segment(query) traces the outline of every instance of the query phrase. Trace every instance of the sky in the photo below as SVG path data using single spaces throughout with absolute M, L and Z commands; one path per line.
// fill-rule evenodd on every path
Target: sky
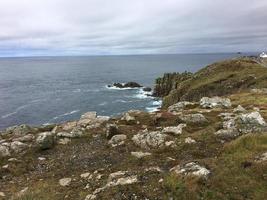
M 193 53 L 246 52 L 251 52 L 267 50 L 267 0 L 0 0 L 0 56 L 31 56 L 84 55 L 113 55 L 136 54 L 160 54 Z

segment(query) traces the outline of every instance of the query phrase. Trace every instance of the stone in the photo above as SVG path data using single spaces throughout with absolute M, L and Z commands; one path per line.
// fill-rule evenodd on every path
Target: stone
M 69 186 L 71 183 L 72 179 L 70 178 L 63 178 L 59 180 L 59 184 L 64 187 L 67 186 Z
M 84 113 L 81 117 L 77 124 L 77 125 L 81 126 L 85 126 L 91 123 L 92 123 L 93 120 L 94 122 L 97 117 L 97 113 L 95 112 L 86 112 L 88 113 Z
M 114 135 L 116 135 L 120 134 L 118 128 L 119 127 L 115 124 L 107 124 L 106 129 L 106 135 L 107 139 L 111 139 Z
M 171 169 L 169 170 L 172 172 L 183 175 L 188 176 L 196 176 L 206 178 L 210 175 L 211 172 L 207 169 L 194 162 L 190 162 L 182 166 L 178 165 Z
M 127 139 L 127 136 L 123 134 L 119 134 L 121 135 L 115 135 L 110 139 L 108 143 L 113 147 L 119 146 L 124 144 L 126 139 Z
M 242 114 L 239 116 L 238 116 L 236 121 L 237 125 L 239 131 L 245 134 L 245 133 L 258 132 L 262 132 L 267 130 L 267 125 L 264 119 L 259 112 L 255 111 L 255 112 L 248 113 L 246 114 Z
M 2 165 L 2 169 L 8 169 L 9 165 L 7 164 L 3 166 Z
M 204 115 L 199 113 L 195 113 L 197 114 L 190 114 L 184 115 L 180 115 L 179 118 L 183 121 L 187 123 L 199 124 L 203 124 L 208 123 L 208 121 Z
M 197 142 L 196 141 L 190 137 L 186 137 L 188 138 L 185 138 L 185 143 L 189 144 L 193 144 Z
M 93 194 L 90 194 L 86 196 L 85 200 L 93 200 L 97 198 L 97 196 Z
M 241 133 L 235 128 L 230 128 L 228 129 L 221 129 L 214 133 L 214 134 L 222 139 L 233 139 L 241 135 Z
M 43 149 L 48 149 L 52 147 L 53 147 L 53 146 L 55 142 L 55 137 L 54 133 L 50 132 L 45 132 L 38 134 L 38 135 L 36 139 L 36 144 L 40 147 L 38 148 L 45 150 Z
M 131 152 L 131 155 L 139 159 L 152 155 L 151 153 L 147 152 Z
M 18 141 L 13 141 L 15 142 L 11 142 L 10 147 L 11 150 L 15 153 L 20 153 L 27 149 L 29 147 L 28 145 Z
M 235 113 L 242 113 L 246 112 L 246 109 L 240 105 L 239 105 L 232 111 Z
M 34 139 L 35 138 L 33 134 L 28 134 L 21 137 L 15 138 L 14 137 L 13 141 L 28 142 L 32 142 Z
M 11 134 L 19 136 L 28 135 L 26 134 L 35 133 L 36 131 L 36 129 L 25 124 L 23 124 L 21 125 L 15 126 L 7 128 L 4 133 L 7 134 Z
M 61 127 L 63 131 L 70 131 L 77 126 L 77 121 L 73 121 L 71 122 L 67 122 L 62 124 Z
M 0 158 L 2 158 L 6 157 L 11 156 L 10 152 L 8 147 L 3 145 L 0 145 Z
M 262 162 L 267 161 L 267 152 L 264 153 L 260 156 L 256 158 L 257 163 L 258 162 Z
M 189 107 L 192 107 L 196 105 L 196 103 L 194 103 L 186 101 L 181 101 L 168 107 L 168 112 L 179 112 Z
M 4 192 L 0 192 L 0 197 L 5 197 L 5 193 Z
M 90 173 L 88 172 L 86 173 L 84 173 L 79 176 L 84 179 L 85 179 L 89 177 L 90 175 Z
M 165 144 L 166 147 L 170 147 L 175 148 L 176 146 L 176 145 L 175 141 L 166 141 Z
M 130 115 L 127 111 L 125 114 L 124 112 L 123 118 L 122 116 L 121 120 L 125 120 L 127 122 L 134 122 L 135 121 L 135 117 Z
M 65 145 L 71 142 L 71 139 L 67 138 L 63 138 L 59 139 L 57 143 L 63 145 Z
M 132 137 L 132 141 L 133 141 L 135 145 L 139 146 L 144 149 L 156 148 L 160 148 L 165 146 L 166 138 L 167 140 L 167 135 L 162 133 L 158 131 L 148 132 L 146 129 L 145 131 L 141 131 L 141 132 L 137 134 Z
M 172 133 L 176 135 L 178 135 L 182 134 L 182 130 L 185 126 L 186 128 L 186 124 L 180 124 L 177 126 L 172 126 L 163 128 L 162 133 Z
M 200 106 L 203 108 L 229 108 L 233 105 L 231 105 L 231 100 L 227 98 L 218 97 L 214 97 L 210 98 L 208 97 L 205 97 L 201 98 L 200 102 Z
M 108 180 L 108 184 L 107 182 L 106 187 L 111 187 L 119 185 L 127 185 L 132 184 L 137 182 L 138 180 L 136 175 L 128 175 L 127 176 L 128 172 L 120 171 L 113 173 L 109 175 Z

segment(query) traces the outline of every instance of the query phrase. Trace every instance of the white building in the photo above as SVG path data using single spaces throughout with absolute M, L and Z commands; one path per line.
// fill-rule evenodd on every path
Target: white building
M 267 54 L 264 52 L 260 54 L 260 57 L 263 58 L 267 58 Z

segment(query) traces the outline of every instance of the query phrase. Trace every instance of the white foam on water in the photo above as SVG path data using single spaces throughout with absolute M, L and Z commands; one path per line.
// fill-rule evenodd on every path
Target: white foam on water
M 53 118 L 54 120 L 59 118 L 62 117 L 66 116 L 71 115 L 80 111 L 81 110 L 73 110 L 73 111 L 62 114 L 57 116 Z
M 24 105 L 23 105 L 15 109 L 16 110 L 12 112 L 5 115 L 1 116 L 2 119 L 7 118 L 11 116 L 16 114 L 17 113 L 21 110 L 31 105 L 32 104 L 26 104 Z
M 152 95 L 152 91 L 150 92 L 144 91 L 143 89 L 139 89 L 137 93 L 138 94 L 136 94 L 132 97 L 136 98 L 141 99 L 152 99 L 155 98 L 150 95 Z

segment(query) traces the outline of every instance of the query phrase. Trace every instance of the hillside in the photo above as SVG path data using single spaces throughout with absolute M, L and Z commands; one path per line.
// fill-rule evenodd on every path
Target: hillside
M 156 83 L 154 95 L 157 96 L 164 97 L 163 102 L 163 107 L 167 107 L 179 101 L 183 100 L 194 101 L 198 101 L 201 97 L 208 96 L 221 96 L 231 94 L 237 92 L 243 91 L 247 89 L 267 87 L 267 69 L 261 62 L 259 65 L 259 61 L 253 58 L 238 58 L 236 59 L 228 60 L 212 64 L 202 69 L 194 74 L 186 73 L 178 74 L 180 73 L 166 74 L 161 78 L 156 79 Z
M 164 77 L 168 82 L 163 92 L 171 91 L 167 98 L 176 103 L 168 107 L 171 101 L 165 102 L 165 108 L 159 111 L 151 113 L 133 110 L 125 113 L 121 116 L 112 118 L 104 116 L 99 116 L 94 112 L 85 113 L 79 120 L 64 123 L 37 127 L 25 125 L 20 125 L 8 128 L 0 133 L 0 199 L 27 200 L 60 200 L 65 199 L 74 200 L 171 200 L 196 200 L 200 199 L 211 200 L 217 199 L 224 200 L 242 200 L 246 199 L 261 200 L 267 198 L 267 106 L 266 69 L 251 60 L 239 59 L 214 64 L 201 70 L 195 74 L 185 73 L 181 76 L 177 74 Z M 201 98 L 205 94 L 209 96 L 220 94 L 224 97 Z M 173 91 L 184 91 L 182 97 L 173 95 Z M 197 101 L 181 101 L 177 103 L 178 99 L 191 99 Z M 163 97 L 166 93 L 160 93 Z M 175 79 L 175 83 L 170 82 Z

